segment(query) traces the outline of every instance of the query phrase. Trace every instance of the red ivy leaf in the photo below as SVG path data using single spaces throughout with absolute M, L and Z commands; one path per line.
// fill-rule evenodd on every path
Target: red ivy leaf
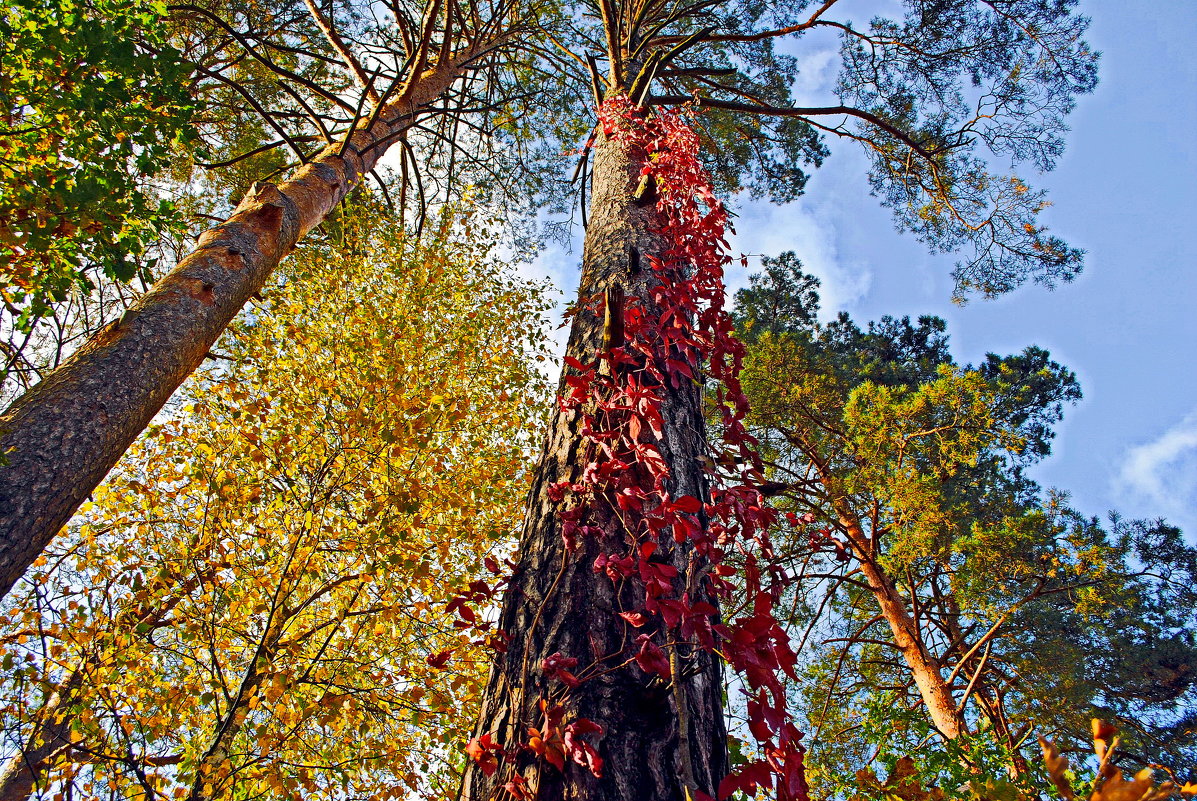
M 425 661 L 430 666 L 437 669 L 443 669 L 454 651 L 454 649 L 447 649 L 434 654 L 427 656 Z
M 588 367 L 575 358 L 567 355 L 564 359 L 565 364 L 583 373 L 587 373 L 592 372 L 592 368 Z
M 498 765 L 498 760 L 495 752 L 501 752 L 501 748 L 494 742 L 490 734 L 484 734 L 470 740 L 466 747 L 466 752 L 470 759 L 477 763 L 486 776 L 491 776 L 496 772 Z
M 509 781 L 503 785 L 503 789 L 509 793 L 518 801 L 534 801 L 536 795 L 527 787 L 527 783 L 523 776 L 516 775 Z
M 572 689 L 577 687 L 582 683 L 569 669 L 576 667 L 578 659 L 564 657 L 559 651 L 542 660 L 542 669 L 548 677 L 557 679 Z
M 450 614 L 456 613 L 461 620 L 471 624 L 476 622 L 477 618 L 475 612 L 468 604 L 465 598 L 458 596 L 452 599 L 446 607 L 446 611 Z
M 603 760 L 593 746 L 581 739 L 583 734 L 593 734 L 602 735 L 603 731 L 601 726 L 585 718 L 580 718 L 567 726 L 564 733 L 564 747 L 569 756 L 578 764 L 586 768 L 596 777 L 602 777 Z
M 661 648 L 652 642 L 651 636 L 647 634 L 641 634 L 636 641 L 641 645 L 640 650 L 635 657 L 637 664 L 646 672 L 656 674 L 666 681 L 671 679 L 671 669 L 667 658 Z
M 647 621 L 646 616 L 640 612 L 622 612 L 618 614 L 635 628 L 641 628 Z
M 728 775 L 721 782 L 718 789 L 718 798 L 725 800 L 735 792 L 741 791 L 753 798 L 760 787 L 769 788 L 773 783 L 773 776 L 771 768 L 767 762 L 762 760 L 747 763 L 737 772 Z

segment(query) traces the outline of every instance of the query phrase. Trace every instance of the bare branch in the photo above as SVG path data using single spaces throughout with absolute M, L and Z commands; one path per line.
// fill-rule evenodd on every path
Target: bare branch
M 372 103 L 379 104 L 380 97 L 359 60 L 354 56 L 333 26 L 331 16 L 327 19 L 316 5 L 314 0 L 305 0 L 305 4 L 314 20 L 332 47 L 345 62 L 353 75 Z
M 847 106 L 821 107 L 782 107 L 770 105 L 763 102 L 756 104 L 724 100 L 700 96 L 696 98 L 677 95 L 653 95 L 646 100 L 651 105 L 679 105 L 693 101 L 700 105 L 725 110 L 769 116 L 804 118 L 814 116 L 844 115 L 859 118 L 890 134 L 908 146 L 927 161 L 934 162 L 935 156 L 941 150 L 930 151 L 899 128 L 872 113 Z

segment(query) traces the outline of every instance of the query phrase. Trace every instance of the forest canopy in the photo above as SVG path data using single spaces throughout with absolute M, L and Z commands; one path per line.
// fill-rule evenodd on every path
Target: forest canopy
M 617 799 L 1092 799 L 1153 801 L 1193 791 L 1197 553 L 1167 521 L 1095 517 L 1030 478 L 1081 391 L 1076 375 L 1040 347 L 958 363 L 942 318 L 885 317 L 865 325 L 819 306 L 820 283 L 791 251 L 769 258 L 733 298 L 724 286 L 737 201 L 801 202 L 812 172 L 844 146 L 862 147 L 868 170 L 858 179 L 929 252 L 957 254 L 954 298 L 992 298 L 1033 282 L 1052 288 L 1080 274 L 1084 252 L 1045 226 L 1046 193 L 1031 183 L 1062 156 L 1069 112 L 1097 84 L 1097 59 L 1075 0 L 803 0 L 418 0 L 261 3 L 21 0 L 0 12 L 0 382 L 9 409 L 0 418 L 0 799 Z M 580 275 L 554 352 L 551 287 L 521 276 L 552 234 L 581 236 Z M 795 90 L 802 55 L 834 41 L 838 76 L 824 105 L 800 105 Z

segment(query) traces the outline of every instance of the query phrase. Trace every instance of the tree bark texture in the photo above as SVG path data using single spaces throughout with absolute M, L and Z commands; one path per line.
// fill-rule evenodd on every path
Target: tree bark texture
M 524 776 L 539 801 L 565 799 L 651 801 L 683 801 L 696 790 L 713 795 L 727 768 L 721 665 L 713 655 L 686 644 L 666 648 L 674 665 L 672 686 L 632 663 L 637 635 L 660 630 L 656 617 L 641 629 L 631 628 L 617 613 L 643 609 L 645 593 L 640 580 L 626 579 L 618 586 L 592 566 L 600 553 L 624 555 L 631 549 L 615 515 L 596 504 L 587 513 L 585 524 L 602 528 L 602 535 L 583 535 L 576 551 L 567 550 L 561 537 L 561 503 L 550 498 L 547 489 L 558 481 L 579 482 L 595 447 L 582 436 L 580 412 L 556 410 L 530 494 L 515 570 L 505 597 L 499 625 L 510 641 L 493 666 L 475 735 L 489 734 L 508 750 L 527 740 L 527 727 L 542 725 L 538 699 L 563 696 L 562 683 L 546 677 L 541 662 L 555 653 L 578 659 L 583 684 L 564 693 L 565 723 L 584 717 L 601 725 L 605 733 L 596 740 L 604 763 L 601 778 L 568 760 L 563 773 L 523 750 L 516 759 L 516 773 Z M 587 365 L 603 345 L 603 303 L 597 302 L 598 315 L 585 307 L 616 286 L 651 310 L 649 289 L 655 279 L 647 256 L 662 252 L 664 242 L 652 233 L 657 215 L 652 204 L 632 200 L 641 168 L 623 140 L 599 138 L 594 155 L 591 213 L 586 233 L 577 313 L 572 325 L 567 354 Z M 665 438 L 658 444 L 671 473 L 668 489 L 673 494 L 706 498 L 706 484 L 699 457 L 706 449 L 699 387 L 691 383 L 668 392 L 663 410 Z M 489 777 L 474 763 L 467 765 L 461 800 L 483 801 L 507 795 L 501 791 L 504 769 Z M 687 571 L 690 548 L 662 542 L 659 555 L 679 570 L 678 589 Z M 677 637 L 672 631 L 657 642 Z
M 0 418 L 0 453 L 8 462 L 0 467 L 0 597 L 6 594 L 99 483 L 173 393 L 196 368 L 237 312 L 262 288 L 273 269 L 305 233 L 320 224 L 424 110 L 469 69 L 479 47 L 451 57 L 416 78 L 369 126 L 353 133 L 348 142 L 333 143 L 283 184 L 256 184 L 227 221 L 201 234 L 196 248 L 118 320 L 96 334 L 54 372 L 14 402 Z

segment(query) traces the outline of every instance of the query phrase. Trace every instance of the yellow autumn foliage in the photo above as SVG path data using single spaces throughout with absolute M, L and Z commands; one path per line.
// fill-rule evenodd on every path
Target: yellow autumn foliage
M 456 745 L 471 725 L 486 658 L 445 613 L 446 602 L 473 580 L 487 578 L 483 557 L 504 555 L 520 519 L 529 454 L 548 396 L 536 363 L 545 355 L 543 291 L 488 252 L 496 237 L 477 216 L 454 213 L 419 247 L 374 215 L 367 221 L 348 215 L 328 238 L 300 252 L 184 390 L 181 406 L 154 427 L 96 493 L 78 525 L 41 561 L 4 617 L 3 701 L 11 743 L 32 751 L 31 733 L 69 728 L 69 740 L 40 770 L 39 785 L 80 798 L 442 798 L 453 794 Z M 442 669 L 425 660 L 448 649 L 454 652 Z
M 977 776 L 951 795 L 938 787 L 925 785 L 915 760 L 909 756 L 900 757 L 882 782 L 870 767 L 857 771 L 857 790 L 849 801 L 945 801 L 949 798 L 961 798 L 970 801 L 1036 801 L 1046 796 L 1057 797 L 1066 801 L 1156 801 L 1197 795 L 1197 785 L 1189 784 L 1178 785 L 1169 780 L 1156 784 L 1152 768 L 1143 768 L 1128 779 L 1116 764 L 1119 741 L 1116 728 L 1107 722 L 1095 719 L 1092 723 L 1095 756 L 1097 767 L 1090 781 L 1080 781 L 1068 760 L 1050 740 L 1039 736 L 1045 770 L 1054 792 L 1044 793 L 1042 789 L 1030 790 L 1025 782 L 1017 784 L 1006 779 Z
M 1073 785 L 1077 783 L 1069 761 L 1049 739 L 1039 737 L 1044 763 L 1051 782 L 1059 796 L 1067 801 L 1082 799 L 1089 801 L 1162 801 L 1180 796 L 1191 797 L 1197 794 L 1197 785 L 1189 783 L 1178 784 L 1168 779 L 1158 784 L 1154 780 L 1154 771 L 1151 767 L 1142 768 L 1128 779 L 1122 770 L 1116 766 L 1119 741 L 1116 728 L 1108 722 L 1092 719 L 1095 758 L 1098 764 L 1089 792 L 1079 792 Z
M 850 392 L 842 410 L 846 439 L 859 467 L 846 478 L 846 489 L 853 492 L 873 492 L 890 511 L 893 536 L 887 555 L 895 564 L 904 564 L 918 555 L 939 550 L 947 532 L 957 532 L 961 515 L 942 491 L 943 484 L 963 468 L 976 466 L 980 454 L 994 447 L 1017 453 L 1023 444 L 1012 432 L 1003 430 L 993 414 L 1000 390 L 976 371 L 945 364 L 937 367 L 935 378 L 916 386 L 882 386 L 866 380 Z

